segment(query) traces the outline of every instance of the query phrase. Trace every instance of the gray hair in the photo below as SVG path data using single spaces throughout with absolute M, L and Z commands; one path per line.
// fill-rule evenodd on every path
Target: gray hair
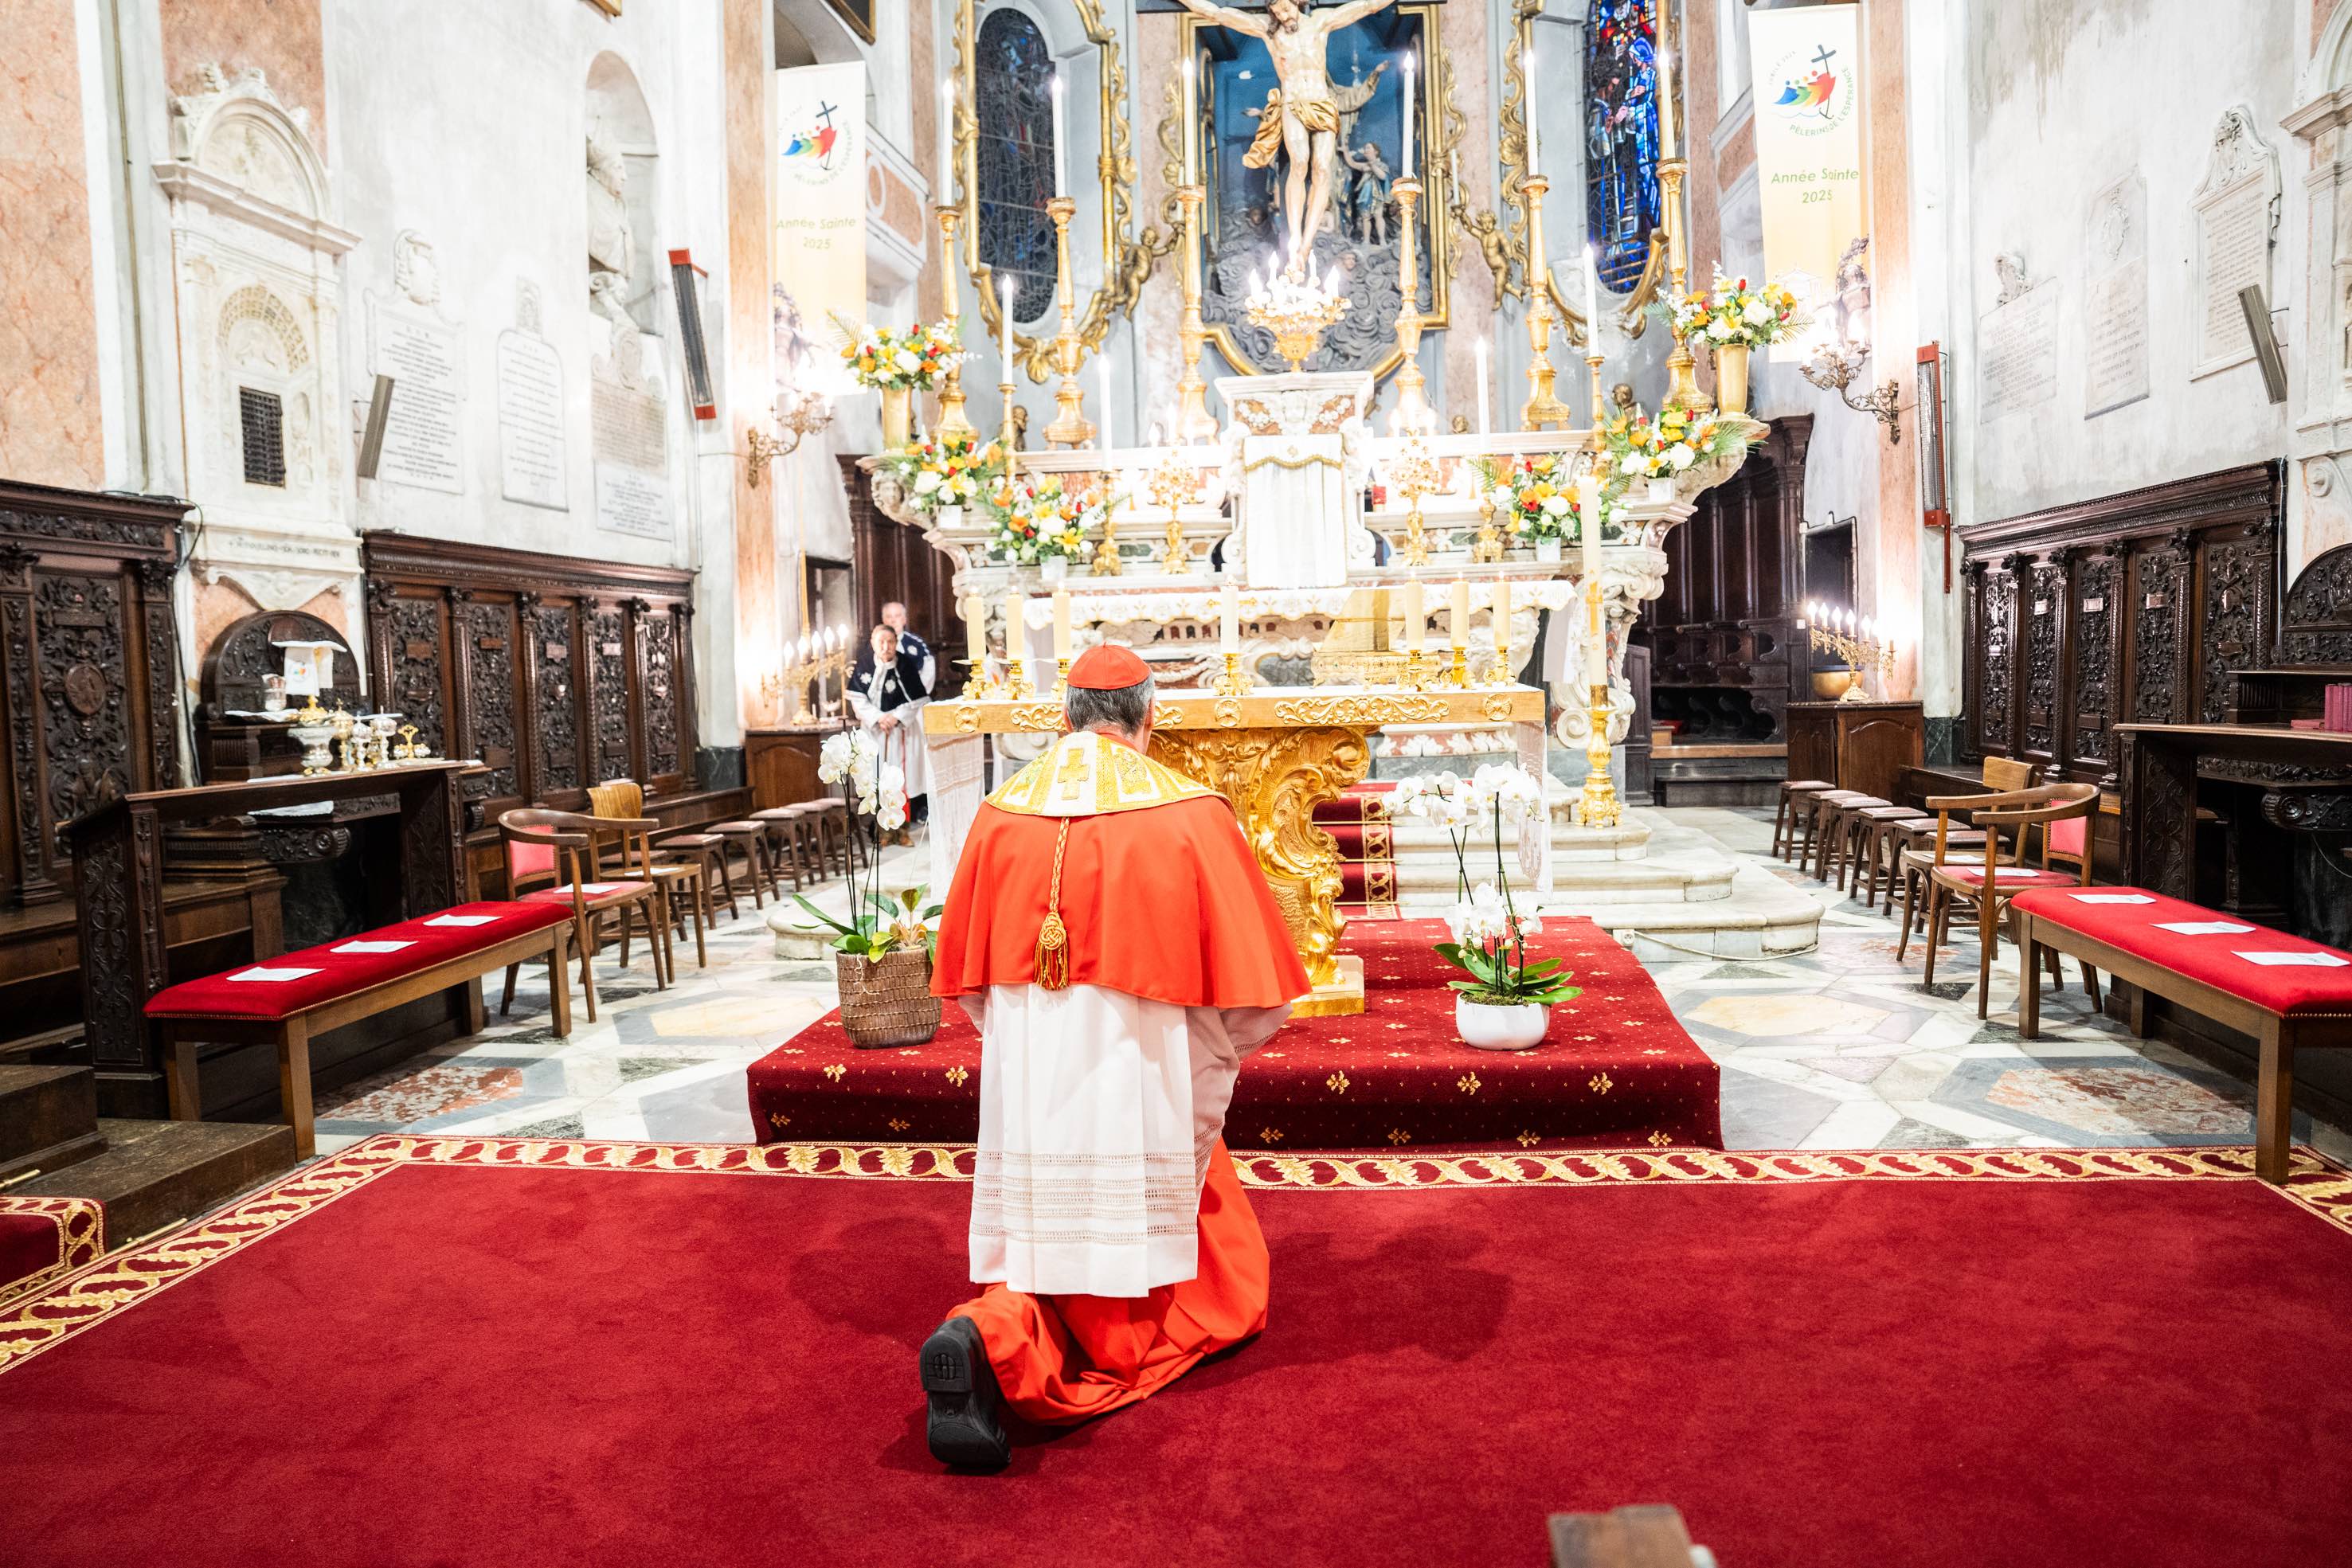
M 1071 686 L 1065 690 L 1065 711 L 1072 733 L 1104 727 L 1113 728 L 1129 736 L 1139 734 L 1150 721 L 1153 709 L 1156 682 L 1149 675 L 1143 681 L 1121 689 L 1092 689 Z

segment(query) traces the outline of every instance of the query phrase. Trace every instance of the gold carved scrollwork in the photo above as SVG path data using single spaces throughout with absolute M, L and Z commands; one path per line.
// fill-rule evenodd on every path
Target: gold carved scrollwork
M 1367 775 L 1371 753 L 1362 728 L 1318 727 L 1301 729 L 1238 729 L 1153 737 L 1157 759 L 1225 796 L 1233 808 L 1281 908 L 1311 981 L 1327 986 L 1338 977 L 1337 946 L 1346 924 L 1336 906 L 1342 885 L 1336 841 L 1312 820 L 1316 804 L 1334 799 Z
M 1305 697 L 1278 701 L 1275 709 L 1277 722 L 1286 725 L 1320 726 L 1341 725 L 1369 728 L 1395 723 L 1443 723 L 1448 716 L 1447 703 L 1441 697 L 1424 695 L 1402 694 Z
M 1286 454 L 1270 454 L 1247 461 L 1244 465 L 1244 474 L 1252 473 L 1267 466 L 1286 470 L 1297 470 L 1315 466 L 1343 467 L 1338 457 L 1323 453 L 1298 454 L 1294 450 Z

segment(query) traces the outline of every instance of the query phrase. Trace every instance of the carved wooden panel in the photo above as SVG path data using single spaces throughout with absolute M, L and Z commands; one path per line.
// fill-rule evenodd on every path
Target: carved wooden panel
M 2008 569 L 1996 569 L 1983 572 L 1978 634 L 1972 643 L 1982 650 L 1982 698 L 1977 716 L 1977 746 L 1984 754 L 2005 755 L 2011 750 L 2015 674 L 2012 643 L 2017 607 L 2017 579 Z
M 53 821 L 61 824 L 105 804 L 132 789 L 133 745 L 130 694 L 125 686 L 126 655 L 123 596 L 119 582 L 103 577 L 44 574 L 37 577 L 35 596 L 36 654 L 45 674 L 42 695 L 47 804 Z
M 2114 714 L 2116 602 L 2120 570 L 2116 555 L 2104 549 L 2077 563 L 2071 604 L 2074 615 L 2075 659 L 2073 679 L 2074 696 L 2074 732 L 2072 755 L 2079 760 L 2112 763 L 2108 727 Z
M 2311 561 L 2297 577 L 2284 601 L 2279 641 L 2279 664 L 2288 666 L 2352 665 L 2352 544 L 2327 550 Z
M 585 788 L 579 722 L 579 696 L 574 648 L 579 618 L 577 606 L 568 603 L 541 606 L 532 612 L 531 632 L 537 660 L 535 727 L 537 741 L 539 792 L 543 795 Z
M 2273 536 L 2266 529 L 2233 541 L 2209 543 L 2204 555 L 2203 632 L 2200 640 L 2201 717 L 2210 723 L 2225 719 L 2233 694 L 2233 674 L 2237 670 L 2262 667 L 2268 655 L 2277 562 Z
M 2065 567 L 2058 562 L 2042 562 L 2032 567 L 2027 583 L 2025 649 L 2025 751 L 2031 756 L 2044 759 L 2053 758 L 2062 631 L 2064 625 Z
M 625 612 L 615 608 L 594 615 L 590 664 L 593 675 L 593 716 L 595 751 L 594 781 L 631 777 L 632 744 L 628 694 L 629 656 L 628 628 Z
M 639 622 L 647 772 L 656 778 L 678 772 L 680 722 L 677 699 L 676 622 L 668 613 L 642 614 Z
M 2135 558 L 2138 580 L 2133 601 L 2133 640 L 2130 657 L 2135 667 L 2132 716 L 2137 722 L 2178 723 L 2185 716 L 2180 695 L 2186 666 L 2186 611 L 2190 576 L 2186 549 L 2169 540 Z
M 476 601 L 460 606 L 471 672 L 468 709 L 471 731 L 467 751 L 486 763 L 489 775 L 488 796 L 495 801 L 520 796 L 519 726 L 516 699 L 515 607 L 511 601 Z
M 436 755 L 447 755 L 451 736 L 442 673 L 448 661 L 446 601 L 438 594 L 429 598 L 394 598 L 386 618 L 390 635 L 389 702 L 379 695 L 379 705 L 404 715 L 403 723 L 416 727 L 419 739 Z

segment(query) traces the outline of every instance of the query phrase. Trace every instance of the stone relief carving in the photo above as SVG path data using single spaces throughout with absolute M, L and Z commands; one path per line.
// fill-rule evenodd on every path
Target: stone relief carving
M 415 305 L 430 309 L 437 309 L 441 289 L 441 275 L 434 246 L 418 230 L 404 230 L 394 242 L 394 263 L 395 287 Z

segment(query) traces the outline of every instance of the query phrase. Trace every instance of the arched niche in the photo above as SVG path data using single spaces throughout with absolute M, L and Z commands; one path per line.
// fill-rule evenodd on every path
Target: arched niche
M 589 287 L 593 310 L 609 318 L 623 314 L 640 332 L 659 333 L 656 307 L 658 280 L 659 147 L 654 119 L 635 73 L 619 55 L 606 50 L 592 61 L 585 84 Z

